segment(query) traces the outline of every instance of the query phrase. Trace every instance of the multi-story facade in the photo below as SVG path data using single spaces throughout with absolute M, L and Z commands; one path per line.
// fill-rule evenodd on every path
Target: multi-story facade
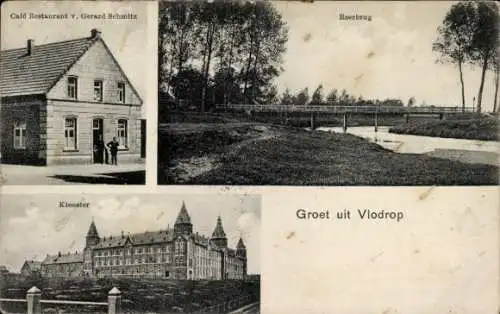
M 0 134 L 2 139 L 1 146 L 2 163 L 39 164 L 44 165 L 70 163 L 104 163 L 106 155 L 104 144 L 116 137 L 119 142 L 119 159 L 123 162 L 140 161 L 144 151 L 145 122 L 141 120 L 142 110 L 142 100 L 104 41 L 99 30 L 93 28 L 89 37 L 38 45 L 32 40 L 27 41 L 26 47 L 1 51 L 0 58 L 0 111 L 1 115 Z
M 95 223 L 91 222 L 86 238 L 86 245 L 83 256 L 83 272 L 85 276 L 110 277 L 123 276 L 146 277 L 156 277 L 172 279 L 203 280 L 245 279 L 247 270 L 246 248 L 241 237 L 238 242 L 236 249 L 229 248 L 227 238 L 222 225 L 222 221 L 219 216 L 211 237 L 207 237 L 194 232 L 190 217 L 183 203 L 174 225 L 174 229 L 168 228 L 164 230 L 134 234 L 124 234 L 100 238 Z
M 83 275 L 83 256 L 81 252 L 69 253 L 62 254 L 60 251 L 57 255 L 47 255 L 45 259 L 41 262 L 41 273 L 42 277 L 53 278 L 78 277 Z

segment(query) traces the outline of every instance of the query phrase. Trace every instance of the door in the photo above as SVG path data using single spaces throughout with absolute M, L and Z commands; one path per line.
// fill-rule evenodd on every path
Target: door
M 103 163 L 104 161 L 104 155 L 105 145 L 103 137 L 103 119 L 99 118 L 95 118 L 97 119 L 93 119 L 92 127 L 93 131 L 93 140 L 92 144 L 93 148 L 93 163 Z

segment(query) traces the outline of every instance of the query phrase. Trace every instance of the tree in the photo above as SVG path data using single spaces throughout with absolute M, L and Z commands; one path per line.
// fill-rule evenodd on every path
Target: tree
M 195 15 L 192 13 L 193 9 L 191 4 L 177 1 L 173 2 L 164 1 L 159 4 L 159 28 L 158 71 L 159 86 L 168 93 L 170 91 L 172 77 L 183 70 L 185 66 L 197 57 L 196 45 L 197 32 Z
M 465 91 L 462 67 L 469 57 L 471 52 L 475 30 L 476 16 L 474 5 L 472 2 L 460 2 L 451 6 L 442 23 L 438 28 L 438 37 L 434 43 L 432 49 L 440 54 L 439 62 L 456 64 L 458 68 L 461 87 L 462 108 L 465 110 Z
M 340 96 L 339 97 L 339 104 L 343 106 L 349 105 L 348 104 L 350 96 L 349 95 L 345 89 L 343 89 Z
M 495 86 L 494 99 L 493 112 L 495 112 L 499 111 L 498 100 L 499 81 L 500 77 L 500 67 L 499 52 L 497 52 L 495 58 L 493 58 L 493 68 L 495 75 Z
M 263 95 L 264 95 L 263 99 L 266 104 L 275 104 L 279 103 L 278 89 L 277 88 L 275 85 L 271 85 L 270 87 L 265 89 Z
M 413 107 L 416 103 L 416 101 L 415 97 L 411 96 L 413 97 L 410 97 L 407 103 L 408 108 L 409 107 Z
M 158 74 L 160 88 L 166 92 L 173 87 L 175 77 L 176 93 L 179 93 L 179 78 L 185 76 L 184 70 L 197 70 L 201 75 L 201 85 L 197 79 L 195 86 L 200 89 L 191 91 L 199 96 L 188 96 L 196 100 L 200 110 L 204 111 L 211 101 L 225 103 L 234 102 L 266 102 L 277 97 L 277 93 L 273 86 L 273 81 L 283 70 L 281 66 L 288 32 L 286 25 L 278 11 L 272 4 L 261 2 L 223 1 L 204 2 L 196 1 L 190 2 L 168 1 L 160 3 L 159 12 Z
M 498 24 L 499 18 L 499 12 L 497 4 L 494 2 L 486 2 L 482 1 L 475 3 L 476 7 L 476 20 L 470 56 L 473 61 L 481 65 L 481 80 L 477 98 L 477 112 L 481 112 L 482 108 L 482 98 L 486 72 L 489 65 L 493 58 L 497 58 L 498 39 L 499 33 L 499 28 Z
M 295 104 L 298 106 L 306 106 L 309 101 L 309 92 L 307 87 L 305 88 L 299 92 L 295 98 Z
M 185 68 L 175 75 L 172 79 L 172 83 L 171 83 L 175 97 L 180 100 L 187 102 L 187 107 L 195 107 L 199 108 L 201 104 L 201 95 L 200 93 L 203 82 L 203 77 L 201 72 L 195 69 L 191 68 Z
M 327 101 L 328 105 L 335 105 L 337 102 L 337 89 L 333 89 L 327 96 L 326 99 L 326 103 Z
M 320 84 L 313 93 L 311 100 L 310 105 L 321 105 L 323 102 L 323 86 L 324 85 Z
M 290 106 L 295 104 L 295 97 L 291 94 L 289 89 L 287 88 L 283 93 L 281 99 L 281 104 L 284 105 Z
M 243 31 L 247 37 L 242 47 L 242 53 L 245 54 L 241 76 L 243 92 L 246 102 L 251 102 L 262 97 L 262 90 L 266 85 L 271 84 L 271 80 L 281 72 L 282 55 L 286 50 L 285 44 L 288 39 L 288 30 L 284 21 L 276 8 L 269 2 L 258 1 L 254 2 L 244 2 L 242 11 L 246 18 L 246 21 L 243 26 Z
M 226 104 L 230 101 L 234 103 L 238 103 L 242 101 L 242 97 L 240 89 L 237 83 L 236 74 L 234 68 L 220 68 L 215 74 L 213 80 L 213 87 L 215 95 L 214 98 L 215 103 L 220 104 Z

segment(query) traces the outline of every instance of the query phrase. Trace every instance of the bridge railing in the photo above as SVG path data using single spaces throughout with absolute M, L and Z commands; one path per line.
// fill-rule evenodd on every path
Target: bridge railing
M 121 292 L 115 287 L 109 291 L 108 296 L 108 302 L 96 302 L 78 301 L 56 300 L 42 300 L 41 297 L 42 292 L 36 287 L 34 286 L 28 290 L 26 295 L 26 299 L 16 299 L 0 298 L 0 304 L 3 302 L 22 303 L 26 303 L 27 307 L 26 314 L 42 314 L 42 304 L 70 305 L 83 306 L 107 306 L 108 310 L 108 314 L 122 314 L 121 307 Z
M 375 112 L 384 113 L 434 113 L 438 114 L 443 113 L 469 113 L 474 112 L 475 107 L 467 107 L 463 108 L 458 106 L 453 107 L 437 106 L 414 107 L 400 106 L 378 106 L 374 105 L 358 106 L 333 106 L 325 105 L 305 106 L 283 105 L 265 105 L 243 104 L 218 104 L 215 109 L 224 110 L 249 111 L 260 112 L 317 112 L 340 113 L 377 113 Z

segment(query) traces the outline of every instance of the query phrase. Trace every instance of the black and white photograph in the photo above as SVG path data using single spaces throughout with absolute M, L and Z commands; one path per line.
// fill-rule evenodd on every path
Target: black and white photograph
M 260 213 L 261 199 L 258 195 L 176 194 L 86 194 L 63 194 L 3 195 L 1 200 L 0 225 L 0 306 L 2 313 L 110 313 L 260 313 Z
M 1 101 L 1 142 L 2 184 L 10 185 L 89 184 L 145 184 L 146 134 L 146 108 L 152 104 L 150 98 L 155 92 L 154 86 L 148 85 L 147 73 L 155 70 L 154 59 L 150 56 L 155 50 L 152 43 L 148 41 L 147 4 L 92 3 L 40 2 L 35 4 L 31 2 L 14 1 L 2 4 L 1 75 L 0 79 Z
M 169 1 L 159 3 L 158 37 L 158 184 L 178 185 L 391 186 L 469 186 L 498 184 L 498 136 L 499 88 L 498 31 L 499 8 L 497 3 L 488 1 L 460 2 L 444 1 L 434 2 L 410 1 L 406 2 L 266 1 L 217 1 L 189 2 Z

